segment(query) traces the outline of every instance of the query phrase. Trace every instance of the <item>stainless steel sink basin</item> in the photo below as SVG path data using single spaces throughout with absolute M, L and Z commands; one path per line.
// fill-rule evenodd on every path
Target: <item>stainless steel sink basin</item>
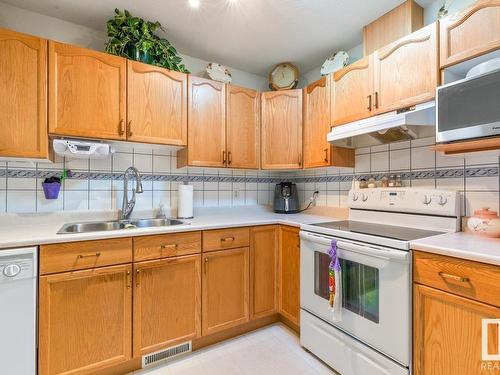
M 110 231 L 122 229 L 157 227 L 179 225 L 185 224 L 182 221 L 174 219 L 157 219 L 151 218 L 149 219 L 133 219 L 129 221 L 114 221 L 92 222 L 72 223 L 66 224 L 56 233 L 61 234 L 84 233 L 104 231 Z

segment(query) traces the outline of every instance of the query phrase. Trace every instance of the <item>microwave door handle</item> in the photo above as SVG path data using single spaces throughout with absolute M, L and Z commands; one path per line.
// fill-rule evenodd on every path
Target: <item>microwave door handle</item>
M 342 250 L 352 251 L 366 255 L 384 259 L 387 260 L 393 260 L 407 262 L 409 259 L 409 252 L 404 251 L 381 248 L 374 248 L 369 246 L 365 246 L 339 241 L 337 243 L 337 247 Z
M 332 240 L 326 237 L 321 236 L 312 234 L 310 234 L 306 232 L 301 231 L 300 234 L 301 239 L 308 241 L 309 241 L 325 246 L 330 246 Z

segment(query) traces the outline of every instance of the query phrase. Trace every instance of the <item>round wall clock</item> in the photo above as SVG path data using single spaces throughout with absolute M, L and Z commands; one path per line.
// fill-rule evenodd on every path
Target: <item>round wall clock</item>
M 281 63 L 275 66 L 269 74 L 269 87 L 273 90 L 283 90 L 292 89 L 296 87 L 298 83 L 299 77 L 299 72 L 298 68 L 294 64 L 288 63 Z

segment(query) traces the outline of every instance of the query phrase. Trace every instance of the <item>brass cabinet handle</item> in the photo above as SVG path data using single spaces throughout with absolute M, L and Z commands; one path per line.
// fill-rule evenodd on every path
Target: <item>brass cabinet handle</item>
M 133 134 L 131 129 L 132 123 L 132 121 L 130 120 L 128 121 L 127 132 L 127 137 L 131 137 Z
M 130 288 L 131 286 L 131 273 L 132 272 L 128 271 L 126 273 L 126 280 L 127 288 Z
M 378 96 L 379 98 L 378 92 L 375 92 L 375 109 L 378 109 L 379 105 L 379 103 Z
M 120 135 L 124 135 L 125 131 L 125 122 L 122 118 L 119 123 L 118 134 Z
M 367 96 L 368 100 L 368 104 L 369 102 L 367 109 L 370 111 L 372 111 L 372 96 L 371 94 Z
M 208 265 L 209 258 L 207 257 L 205 257 L 204 260 L 205 265 L 204 266 L 204 274 L 206 274 Z
M 324 161 L 327 162 L 329 161 L 329 156 L 328 154 L 329 148 L 325 148 L 324 150 L 325 154 L 325 158 Z
M 137 269 L 136 272 L 136 277 L 135 279 L 136 283 L 136 287 L 139 287 L 140 285 L 140 269 Z
M 440 272 L 438 273 L 440 277 L 450 279 L 461 282 L 468 282 L 471 280 L 467 277 L 463 277 L 450 274 L 442 272 Z
M 82 254 L 78 255 L 78 258 L 83 259 L 81 258 L 97 257 L 98 257 L 102 254 L 99 252 L 95 252 L 97 253 L 86 254 Z
M 176 244 L 164 244 L 160 246 L 163 249 L 172 248 L 176 249 L 178 245 Z
M 231 151 L 228 151 L 228 164 L 230 165 L 232 162 L 232 158 Z
M 303 155 L 299 154 L 298 166 L 301 167 L 302 167 L 302 156 Z
M 235 240 L 235 237 L 233 236 L 231 237 L 227 237 L 221 238 L 221 242 L 231 242 Z
M 226 152 L 224 149 L 222 152 L 222 164 L 226 164 Z

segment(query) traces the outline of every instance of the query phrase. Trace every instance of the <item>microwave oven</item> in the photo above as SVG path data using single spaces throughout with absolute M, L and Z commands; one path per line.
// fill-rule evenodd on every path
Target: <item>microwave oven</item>
M 500 69 L 491 72 L 453 82 L 449 84 L 438 87 L 436 95 L 436 141 L 440 143 L 500 135 Z

